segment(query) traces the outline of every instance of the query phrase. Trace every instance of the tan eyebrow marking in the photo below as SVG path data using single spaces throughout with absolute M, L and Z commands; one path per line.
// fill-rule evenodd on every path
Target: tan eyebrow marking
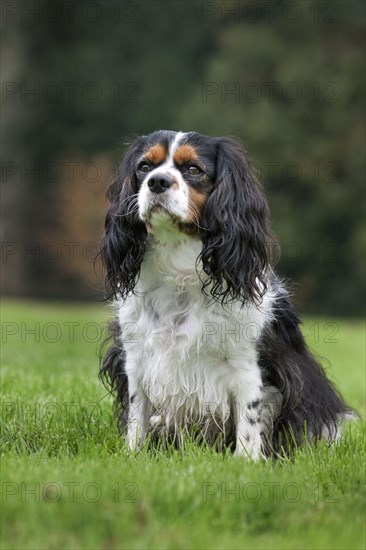
M 161 144 L 159 143 L 151 147 L 144 156 L 144 159 L 149 161 L 154 164 L 158 164 L 163 162 L 166 160 L 167 156 L 167 151 L 165 147 Z
M 193 162 L 198 160 L 198 156 L 196 151 L 194 147 L 192 145 L 186 144 L 181 146 L 180 146 L 175 153 L 174 157 L 174 161 L 178 164 L 183 164 L 191 161 Z

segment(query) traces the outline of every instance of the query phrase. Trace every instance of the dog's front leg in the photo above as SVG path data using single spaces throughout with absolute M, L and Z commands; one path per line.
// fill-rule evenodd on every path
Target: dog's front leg
M 245 368 L 237 382 L 233 395 L 233 404 L 234 418 L 236 429 L 236 441 L 235 456 L 246 456 L 254 460 L 258 460 L 264 456 L 262 449 L 262 438 L 261 434 L 262 428 L 261 410 L 262 406 L 262 380 L 257 365 L 253 364 L 247 371 Z
M 129 410 L 127 432 L 127 439 L 128 445 L 131 450 L 136 450 L 142 443 L 145 439 L 149 423 L 149 421 L 152 411 L 152 407 L 147 397 L 141 389 L 137 388 L 131 396 Z
M 256 413 L 252 416 L 248 414 L 252 403 L 256 403 L 260 400 L 253 400 L 255 401 L 245 403 L 243 407 L 239 402 L 237 405 L 238 413 L 236 416 L 236 443 L 235 456 L 246 456 L 254 460 L 258 460 L 265 457 L 262 450 L 262 442 L 261 429 L 262 423 L 260 418 L 256 419 Z

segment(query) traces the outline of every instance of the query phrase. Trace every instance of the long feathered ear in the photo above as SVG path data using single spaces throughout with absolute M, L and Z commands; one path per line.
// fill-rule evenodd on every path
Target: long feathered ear
M 220 138 L 217 145 L 216 180 L 214 187 L 206 202 L 202 224 L 205 229 L 202 236 L 203 248 L 200 258 L 208 278 L 204 283 L 204 290 L 209 292 L 214 299 L 223 303 L 235 300 L 245 303 L 249 301 L 259 305 L 266 289 L 266 277 L 270 262 L 270 252 L 274 238 L 269 227 L 269 212 L 267 204 L 258 184 L 251 172 L 244 148 L 240 142 L 231 138 Z
M 135 163 L 136 157 L 142 150 L 143 138 L 138 138 L 127 151 L 115 177 L 107 191 L 107 196 L 110 201 L 110 206 L 106 214 L 105 227 L 105 233 L 101 245 L 100 253 L 106 270 L 106 290 L 109 297 L 115 296 L 125 299 L 130 292 L 134 290 L 139 274 L 144 252 L 144 244 L 147 234 L 145 225 L 138 216 L 138 190 L 135 172 Z

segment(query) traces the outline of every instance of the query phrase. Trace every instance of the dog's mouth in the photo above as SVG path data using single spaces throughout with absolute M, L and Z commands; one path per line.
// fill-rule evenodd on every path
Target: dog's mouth
M 148 214 L 150 217 L 155 214 L 164 214 L 171 215 L 171 214 L 167 208 L 163 205 L 158 203 L 159 204 L 155 204 L 149 209 Z
M 197 225 L 187 221 L 179 214 L 171 211 L 171 210 L 165 203 L 164 198 L 154 198 L 151 201 L 146 211 L 141 216 L 141 218 L 144 222 L 148 233 L 157 235 L 161 232 L 165 233 L 167 231 L 177 233 L 175 232 L 183 233 L 190 236 L 198 236 Z
M 168 208 L 163 202 L 159 201 L 152 200 L 147 210 L 143 215 L 143 218 L 146 223 L 149 223 L 153 219 L 159 219 L 157 218 L 165 219 L 170 218 L 173 220 L 177 218 Z
M 173 213 L 163 204 L 159 203 L 150 204 L 148 210 L 143 214 L 143 219 L 149 232 L 153 232 L 160 227 L 164 227 L 166 228 L 176 226 L 180 226 L 182 222 L 179 216 Z

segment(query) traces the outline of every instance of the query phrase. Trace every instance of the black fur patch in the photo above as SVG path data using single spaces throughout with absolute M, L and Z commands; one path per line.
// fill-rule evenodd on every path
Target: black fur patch
M 261 401 L 260 400 L 256 400 L 248 404 L 248 409 L 251 410 L 249 409 L 254 409 L 258 407 Z
M 243 303 L 260 303 L 267 287 L 267 281 L 264 275 L 271 261 L 271 243 L 276 242 L 269 225 L 269 209 L 264 195 L 250 168 L 244 147 L 239 141 L 231 138 L 219 138 L 215 141 L 207 137 L 211 147 L 216 145 L 216 166 L 215 185 L 206 202 L 201 224 L 205 229 L 202 234 L 203 248 L 200 257 L 205 272 L 208 276 L 203 286 L 203 290 L 208 292 L 215 300 L 224 303 L 237 300 Z
M 265 384 L 278 388 L 282 397 L 282 404 L 280 413 L 273 423 L 273 450 L 281 453 L 281 446 L 287 452 L 294 442 L 298 446 L 304 438 L 305 428 L 309 439 L 319 439 L 325 427 L 332 433 L 337 429 L 338 416 L 351 411 L 327 376 L 321 366 L 312 355 L 307 347 L 300 329 L 300 321 L 288 296 L 282 289 L 280 297 L 275 300 L 275 320 L 265 328 L 262 334 L 259 345 L 259 364 Z M 275 278 L 271 283 L 280 288 Z
M 116 318 L 108 324 L 109 335 L 102 345 L 101 350 L 102 361 L 99 376 L 107 390 L 116 396 L 115 403 L 115 412 L 118 420 L 118 426 L 120 431 L 125 431 L 127 425 L 129 405 L 128 382 L 127 376 L 124 369 L 125 361 L 125 353 L 122 345 L 120 327 Z

